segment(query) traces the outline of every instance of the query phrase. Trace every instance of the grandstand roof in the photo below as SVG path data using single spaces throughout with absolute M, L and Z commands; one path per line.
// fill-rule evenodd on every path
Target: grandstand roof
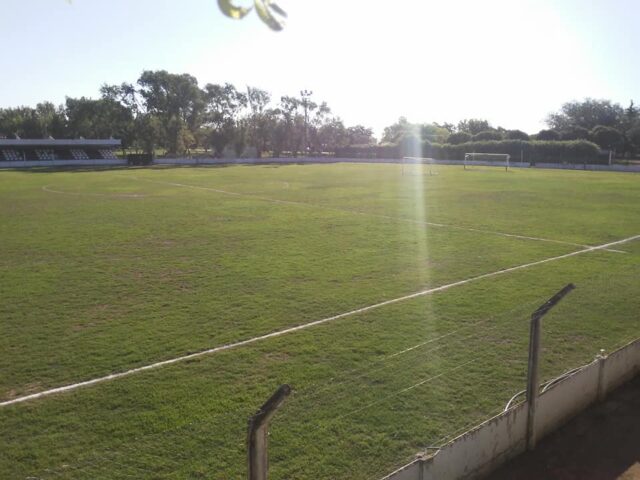
M 105 147 L 112 148 L 121 146 L 121 140 L 117 139 L 54 139 L 50 138 L 48 139 L 0 139 L 0 147 Z

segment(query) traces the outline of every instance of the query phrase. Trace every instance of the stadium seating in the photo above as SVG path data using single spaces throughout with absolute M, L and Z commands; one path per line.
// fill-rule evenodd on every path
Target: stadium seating
M 115 150 L 121 146 L 120 140 L 108 139 L 55 139 L 51 138 L 39 139 L 0 138 L 0 161 L 15 162 L 23 161 L 30 162 L 49 162 L 53 161 L 60 162 L 77 162 L 81 164 L 91 161 L 110 160 L 118 160 Z
M 54 160 L 57 158 L 52 150 L 44 149 L 36 149 L 36 154 L 38 158 L 38 160 Z
M 13 161 L 20 161 L 24 159 L 24 158 L 20 153 L 15 150 L 11 149 L 5 149 L 1 150 L 2 155 L 0 155 L 0 160 Z
M 110 149 L 100 149 L 99 152 L 100 156 L 104 159 L 114 160 L 118 158 L 117 157 L 115 151 Z
M 70 151 L 73 158 L 73 159 L 78 160 L 87 160 L 89 159 L 89 155 L 84 150 L 80 149 L 71 149 Z

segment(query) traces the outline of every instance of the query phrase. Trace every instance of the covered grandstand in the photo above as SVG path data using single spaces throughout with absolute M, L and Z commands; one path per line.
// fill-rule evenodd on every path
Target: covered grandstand
M 121 147 L 121 141 L 116 139 L 22 139 L 18 138 L 12 139 L 0 139 L 0 167 L 78 165 L 101 165 L 122 164 L 127 162 L 118 158 L 116 150 Z

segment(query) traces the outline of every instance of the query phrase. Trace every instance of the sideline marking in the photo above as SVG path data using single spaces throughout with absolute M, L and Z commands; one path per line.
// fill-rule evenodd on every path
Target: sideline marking
M 72 192 L 68 192 L 54 189 L 50 188 L 50 185 L 46 185 L 42 187 L 43 191 L 50 193 L 77 196 L 95 196 L 104 197 L 127 198 L 143 198 L 149 196 L 145 194 L 121 194 L 113 193 L 115 194 L 97 193 L 90 193 Z
M 235 192 L 209 187 L 154 180 L 133 176 L 125 178 L 131 178 L 140 181 L 165 185 L 209 191 L 222 194 L 247 198 L 274 203 L 309 207 L 344 213 L 348 213 L 410 223 L 425 225 L 441 228 L 448 228 L 486 234 L 496 235 L 505 237 L 559 244 L 584 248 L 589 248 L 589 245 L 539 237 L 521 235 L 461 226 L 431 222 L 406 218 L 339 208 L 304 202 L 277 199 L 250 194 Z M 603 249 L 614 253 L 627 253 L 626 251 L 611 249 Z
M 322 319 L 276 331 L 233 343 L 223 345 L 198 352 L 166 360 L 97 378 L 47 390 L 1 402 L 0 407 L 3 407 L 59 393 L 71 391 L 84 387 L 120 378 L 134 374 L 195 358 L 240 347 L 306 329 L 311 327 L 397 303 L 443 291 L 480 280 L 555 261 L 599 250 L 605 250 L 610 247 L 640 239 L 640 234 L 631 237 L 601 245 L 593 246 L 565 254 L 507 268 L 457 281 L 449 284 L 420 291 L 360 308 Z

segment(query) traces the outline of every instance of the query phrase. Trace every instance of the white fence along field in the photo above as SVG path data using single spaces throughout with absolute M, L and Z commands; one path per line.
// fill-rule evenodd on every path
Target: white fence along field
M 508 460 L 524 452 L 526 446 L 527 402 L 515 406 L 481 424 L 456 438 L 433 454 L 426 453 L 417 456 L 416 460 L 387 476 L 382 480 L 456 480 L 480 478 L 489 473 Z M 640 373 L 640 338 L 606 356 L 602 355 L 544 391 L 538 398 L 535 427 L 537 439 L 541 438 L 555 430 L 596 401 L 601 400 L 610 392 Z

